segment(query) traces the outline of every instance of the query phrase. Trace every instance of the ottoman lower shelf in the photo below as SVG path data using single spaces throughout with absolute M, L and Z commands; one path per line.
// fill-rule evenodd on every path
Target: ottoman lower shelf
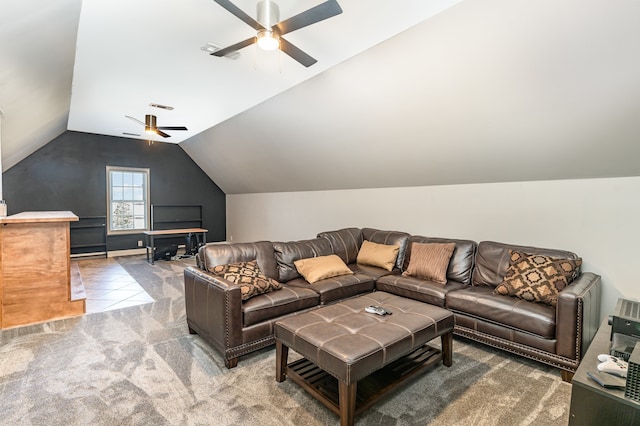
M 431 368 L 443 359 L 442 351 L 429 345 L 425 345 L 411 353 L 366 376 L 357 383 L 356 404 L 355 415 L 359 414 L 404 383 L 416 377 L 423 372 Z M 338 380 L 307 359 L 303 358 L 287 365 L 286 376 L 295 382 L 336 414 L 340 415 L 339 390 Z

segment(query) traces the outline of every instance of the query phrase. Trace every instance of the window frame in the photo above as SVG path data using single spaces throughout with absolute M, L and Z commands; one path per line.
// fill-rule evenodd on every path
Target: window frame
M 150 168 L 140 168 L 116 166 L 106 166 L 106 182 L 107 226 L 107 235 L 115 235 L 138 234 L 150 230 L 150 208 L 151 204 L 150 195 Z M 113 201 L 112 198 L 112 172 L 123 172 L 138 173 L 143 175 L 143 188 L 144 216 L 144 228 L 140 228 L 120 230 L 116 230 L 112 229 L 112 215 L 111 210 Z M 122 200 L 125 201 L 137 201 L 135 200 Z

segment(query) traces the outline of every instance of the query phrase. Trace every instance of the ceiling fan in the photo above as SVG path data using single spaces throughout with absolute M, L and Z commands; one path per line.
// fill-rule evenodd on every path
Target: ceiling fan
M 188 130 L 185 126 L 157 126 L 157 117 L 154 115 L 145 115 L 145 123 L 133 117 L 129 116 L 124 116 L 141 125 L 145 126 L 145 132 L 151 134 L 156 134 L 166 138 L 172 137 L 162 130 L 179 130 L 184 131 Z
M 284 39 L 283 35 L 340 14 L 342 10 L 336 0 L 328 0 L 299 14 L 280 22 L 279 22 L 279 7 L 272 1 L 264 0 L 257 3 L 257 21 L 252 18 L 228 0 L 213 0 L 229 12 L 256 30 L 257 35 L 248 39 L 214 52 L 210 55 L 221 57 L 255 43 L 264 50 L 273 50 L 278 48 L 307 68 L 318 61 Z

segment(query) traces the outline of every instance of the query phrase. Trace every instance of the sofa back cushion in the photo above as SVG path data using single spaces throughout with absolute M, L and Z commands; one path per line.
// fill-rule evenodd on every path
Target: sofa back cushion
M 273 243 L 266 241 L 261 242 L 224 244 L 210 243 L 200 248 L 197 259 L 198 266 L 202 269 L 212 272 L 216 266 L 242 262 L 249 262 L 256 259 L 260 271 L 266 276 L 273 279 L 278 280 L 278 272 L 274 252 Z
M 580 259 L 576 254 L 568 251 L 527 246 L 522 246 L 510 244 L 488 241 L 479 242 L 475 263 L 476 261 L 476 266 L 473 273 L 473 277 L 472 281 L 473 285 L 487 286 L 495 288 L 502 282 L 510 265 L 510 249 L 529 254 L 546 256 L 563 259 Z
M 452 280 L 468 285 L 471 283 L 472 274 L 474 267 L 475 254 L 478 246 L 476 242 L 469 240 L 439 238 L 413 235 L 409 238 L 403 267 L 403 271 L 407 270 L 410 260 L 412 243 L 429 244 L 433 243 L 440 244 L 455 243 L 455 248 L 449 262 L 446 275 L 447 281 Z
M 332 254 L 331 245 L 327 239 L 319 238 L 314 239 L 288 242 L 274 242 L 273 244 L 278 272 L 279 281 L 286 282 L 301 277 L 296 268 L 294 262 L 300 259 L 310 258 Z
M 408 242 L 410 236 L 408 233 L 396 231 L 387 231 L 368 228 L 363 228 L 362 233 L 363 239 L 379 244 L 394 245 L 399 247 L 397 258 L 394 266 L 399 269 L 402 267 Z
M 318 234 L 318 238 L 326 239 L 330 244 L 332 253 L 338 255 L 347 265 L 349 264 L 356 263 L 358 253 L 363 240 L 362 232 L 360 228 L 345 228 L 340 230 L 323 232 Z

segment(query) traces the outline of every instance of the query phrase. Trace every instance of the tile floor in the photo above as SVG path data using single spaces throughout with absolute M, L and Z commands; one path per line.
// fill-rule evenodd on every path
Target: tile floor
M 89 314 L 154 302 L 153 298 L 127 273 L 117 261 L 112 258 L 89 258 L 85 259 L 75 259 L 73 262 L 77 262 L 86 292 L 86 313 Z

